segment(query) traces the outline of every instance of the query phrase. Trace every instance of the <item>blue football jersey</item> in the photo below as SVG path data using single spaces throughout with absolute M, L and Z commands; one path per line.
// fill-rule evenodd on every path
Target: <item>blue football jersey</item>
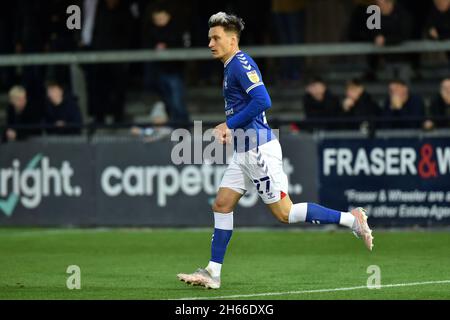
M 230 129 L 243 129 L 245 132 L 251 129 L 257 132 L 258 139 L 254 143 L 246 144 L 245 151 L 270 141 L 276 137 L 267 122 L 266 116 L 264 110 L 270 107 L 270 98 L 264 85 L 260 71 L 257 65 L 251 57 L 242 51 L 239 51 L 225 63 L 224 68 L 223 91 L 225 102 L 225 111 L 227 123 L 236 122 L 231 119 L 243 111 L 249 113 L 245 121 L 240 123 L 234 127 L 230 127 Z M 265 97 L 265 99 L 258 99 L 259 105 L 251 106 L 252 110 L 245 109 L 256 95 Z M 261 135 L 266 137 L 260 140 Z

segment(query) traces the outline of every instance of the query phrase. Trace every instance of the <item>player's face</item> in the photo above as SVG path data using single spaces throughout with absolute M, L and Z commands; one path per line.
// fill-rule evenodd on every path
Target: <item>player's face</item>
M 210 28 L 208 36 L 209 40 L 209 47 L 214 58 L 222 60 L 226 60 L 227 57 L 232 54 L 235 49 L 236 43 L 236 37 L 233 33 L 229 32 L 225 32 L 224 28 L 220 26 Z

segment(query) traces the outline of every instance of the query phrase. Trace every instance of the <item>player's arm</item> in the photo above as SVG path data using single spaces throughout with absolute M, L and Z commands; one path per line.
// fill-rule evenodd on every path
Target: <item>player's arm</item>
M 247 106 L 238 113 L 233 116 L 226 121 L 228 128 L 233 129 L 239 128 L 244 126 L 252 120 L 253 118 L 271 107 L 271 100 L 269 95 L 256 70 L 255 69 L 251 75 L 250 74 L 240 69 L 237 75 L 239 77 L 239 81 L 242 87 L 250 97 L 251 99 Z

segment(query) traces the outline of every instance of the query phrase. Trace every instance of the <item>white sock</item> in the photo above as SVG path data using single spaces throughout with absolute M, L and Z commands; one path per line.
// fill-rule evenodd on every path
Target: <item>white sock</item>
M 233 230 L 233 212 L 227 213 L 222 213 L 214 212 L 214 222 L 215 220 L 214 226 L 215 228 L 223 230 Z M 214 277 L 220 277 L 222 264 L 213 261 L 209 261 L 208 265 L 206 268 L 209 273 Z
M 341 215 L 339 224 L 343 226 L 345 226 L 349 228 L 352 228 L 353 224 L 354 224 L 355 218 L 350 212 L 341 212 Z
M 304 222 L 306 221 L 307 209 L 307 204 L 306 202 L 304 203 L 297 203 L 292 205 L 289 215 L 288 219 L 290 224 L 300 222 Z
M 233 212 L 227 213 L 220 213 L 214 212 L 214 219 L 215 223 L 214 227 L 218 229 L 227 230 L 233 230 Z
M 211 276 L 216 277 L 220 277 L 222 264 L 211 261 L 209 261 L 208 265 L 206 268 L 211 275 Z

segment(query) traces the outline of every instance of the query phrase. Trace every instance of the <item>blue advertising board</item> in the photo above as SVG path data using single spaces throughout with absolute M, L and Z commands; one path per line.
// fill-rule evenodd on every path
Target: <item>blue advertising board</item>
M 448 225 L 450 221 L 450 138 L 397 138 L 383 139 L 379 138 L 369 139 L 341 139 L 323 139 L 319 144 L 319 196 L 321 204 L 342 210 L 348 210 L 360 206 L 366 208 L 373 224 L 390 226 L 417 225 L 423 226 L 434 225 Z

